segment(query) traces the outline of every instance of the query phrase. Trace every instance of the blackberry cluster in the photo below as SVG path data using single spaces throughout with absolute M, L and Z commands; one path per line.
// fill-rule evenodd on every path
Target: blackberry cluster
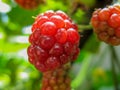
M 65 13 L 61 11 L 56 11 L 56 12 L 49 10 L 51 11 L 47 11 L 43 14 L 41 14 L 37 16 L 35 21 L 32 27 L 32 33 L 29 38 L 29 42 L 32 44 L 28 47 L 28 54 L 29 60 L 39 71 L 43 72 L 53 70 L 71 61 L 74 61 L 77 57 L 79 53 L 79 47 L 78 49 L 80 37 L 79 35 L 77 26 L 71 20 Z
M 42 0 L 15 0 L 17 4 L 21 6 L 22 8 L 29 9 L 34 9 L 40 5 L 38 4 L 45 2 Z
M 103 41 L 111 45 L 117 46 L 115 45 L 120 45 L 120 5 L 116 4 L 112 6 L 111 6 L 101 9 L 97 9 L 93 14 L 91 20 L 92 25 L 94 29 L 94 31 L 96 34 L 99 40 Z

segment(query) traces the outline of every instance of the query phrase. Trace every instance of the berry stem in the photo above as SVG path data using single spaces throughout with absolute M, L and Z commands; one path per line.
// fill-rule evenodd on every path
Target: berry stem
M 111 50 L 111 55 L 112 53 L 111 58 L 112 70 L 114 83 L 115 89 L 115 90 L 119 90 L 119 83 L 117 79 L 117 75 L 115 67 L 115 61 L 116 57 L 113 46 L 110 46 Z
M 115 49 L 112 45 L 111 48 L 113 55 L 115 61 L 119 69 L 120 72 L 120 64 L 119 59 L 115 51 Z
M 56 69 L 57 70 L 52 71 L 48 71 L 43 73 L 42 84 L 41 90 L 71 90 L 70 84 L 71 82 L 70 78 L 68 74 L 70 68 L 70 64 L 71 63 L 67 64 L 61 67 Z
M 92 25 L 88 24 L 90 25 L 78 25 L 78 28 L 81 30 L 91 30 L 93 28 Z

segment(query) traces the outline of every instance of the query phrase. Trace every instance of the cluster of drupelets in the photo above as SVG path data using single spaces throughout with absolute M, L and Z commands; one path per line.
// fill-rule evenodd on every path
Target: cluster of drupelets
M 80 37 L 78 32 L 78 28 L 77 27 L 66 14 L 61 11 L 55 11 L 57 12 L 52 11 L 48 11 L 43 14 L 38 15 L 35 21 L 35 22 L 32 27 L 32 33 L 29 38 L 29 41 L 31 44 L 28 49 L 28 51 L 29 61 L 39 70 L 43 72 L 53 70 L 62 66 L 63 65 L 68 63 L 69 62 L 74 61 L 77 57 L 79 53 L 79 41 Z
M 96 34 L 99 40 L 103 41 L 111 45 L 120 45 L 120 5 L 116 4 L 115 5 L 106 7 L 107 8 L 99 9 L 98 9 L 94 12 L 92 17 L 91 20 L 92 26 L 93 24 L 94 31 Z

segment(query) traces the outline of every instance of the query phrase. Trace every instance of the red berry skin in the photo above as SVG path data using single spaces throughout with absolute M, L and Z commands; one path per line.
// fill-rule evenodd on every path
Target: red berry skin
M 38 61 L 34 64 L 36 68 L 42 72 L 48 71 L 49 69 L 44 65 L 46 64 L 41 63 Z
M 34 64 L 35 60 L 34 49 L 34 47 L 32 45 L 28 47 L 27 51 L 29 58 L 29 62 L 33 64 Z
M 67 30 L 67 40 L 72 43 L 77 43 L 79 40 L 79 35 L 77 31 L 75 29 L 71 28 Z
M 58 27 L 56 28 L 60 28 L 64 27 L 64 21 L 60 16 L 56 15 L 55 15 L 51 17 L 50 16 L 50 21 L 51 21 Z
M 54 56 L 59 56 L 63 53 L 63 49 L 62 45 L 58 44 L 57 42 L 51 49 L 49 52 L 49 54 L 53 55 Z
M 45 12 L 44 15 L 45 16 L 47 16 L 49 18 L 54 15 L 54 11 L 53 10 L 49 10 Z
M 35 51 L 36 57 L 39 61 L 44 62 L 44 59 L 45 61 L 48 57 L 48 53 L 46 52 L 41 48 L 37 46 L 36 48 L 35 46 Z
M 38 19 L 37 25 L 41 26 L 42 24 L 50 20 L 48 18 L 47 16 L 42 16 L 42 17 Z
M 91 23 L 94 28 L 97 28 L 99 25 L 99 20 L 98 15 L 93 15 L 91 19 Z
M 47 64 L 49 68 L 52 69 L 58 68 L 60 66 L 59 59 L 56 57 L 51 56 L 51 57 L 48 58 L 46 62 L 46 66 Z
M 39 42 L 40 31 L 39 30 L 35 30 L 30 36 L 29 38 L 29 42 L 32 44 L 38 44 Z M 37 42 L 34 42 L 35 41 Z
M 56 25 L 52 22 L 47 22 L 43 24 L 42 24 L 40 28 L 40 30 L 43 35 L 47 35 L 51 36 L 55 35 L 55 34 L 57 31 Z
M 63 64 L 65 64 L 70 60 L 68 56 L 64 54 L 60 56 L 60 62 Z
M 61 43 L 65 43 L 67 39 L 67 33 L 66 29 L 62 28 L 60 28 L 55 36 L 57 41 L 57 42 Z
M 75 50 L 77 50 L 80 38 L 78 31 L 78 28 L 76 24 L 72 22 L 70 18 L 64 13 L 61 11 L 56 11 L 56 12 L 49 10 L 51 11 L 46 11 L 45 13 L 41 14 L 39 14 L 36 18 L 34 23 L 32 27 L 32 33 L 29 38 L 29 42 L 30 42 L 32 47 L 29 49 L 28 47 L 28 54 L 29 62 L 33 64 L 39 71 L 43 72 L 52 71 L 58 68 L 58 67 L 62 67 L 65 64 L 69 62 L 73 61 L 72 58 L 77 51 Z M 78 55 L 77 53 L 76 58 Z M 32 48 L 33 50 L 30 49 Z
M 55 41 L 54 37 L 51 36 L 41 35 L 39 39 L 39 46 L 46 50 L 50 49 L 53 45 L 54 45 Z
M 99 40 L 111 45 L 115 46 L 120 45 L 120 34 L 119 30 L 120 26 L 120 5 L 116 4 L 115 5 L 106 7 L 106 8 L 96 10 L 93 14 L 91 19 L 91 23 L 93 27 L 94 31 L 97 36 Z
M 66 54 L 68 55 L 72 55 L 74 50 L 74 45 L 72 43 L 68 42 L 67 41 L 64 45 L 64 49 Z
M 108 21 L 109 25 L 113 28 L 116 28 L 120 26 L 120 15 L 116 14 L 112 14 L 109 20 Z
M 68 19 L 68 17 L 64 12 L 60 11 L 56 11 L 56 15 L 57 15 L 61 16 L 64 20 L 67 19 Z
M 29 37 L 29 39 L 28 39 L 31 44 L 35 43 L 33 42 L 34 40 L 33 35 L 32 33 Z
M 38 22 L 34 23 L 31 29 L 32 32 L 37 29 L 37 24 L 36 26 L 37 23 Z
M 119 5 L 116 5 L 109 7 L 111 12 L 110 13 L 112 14 L 117 13 L 115 14 L 120 14 L 120 6 Z
M 110 12 L 109 9 L 105 8 L 103 9 L 99 12 L 98 16 L 101 21 L 107 21 L 108 20 L 110 16 Z
M 68 29 L 72 27 L 73 26 L 71 22 L 68 20 L 64 20 L 66 30 L 67 29 Z
M 40 34 L 41 34 L 39 29 L 37 29 L 32 33 L 33 35 L 33 37 L 35 41 L 39 38 Z
M 116 28 L 118 29 L 115 29 L 115 33 L 118 38 L 120 38 L 120 28 Z

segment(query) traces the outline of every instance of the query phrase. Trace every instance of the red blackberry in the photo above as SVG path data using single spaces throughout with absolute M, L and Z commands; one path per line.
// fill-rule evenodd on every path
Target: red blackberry
M 17 2 L 15 3 L 19 3 L 17 4 L 26 9 L 32 9 L 36 8 L 39 4 L 43 2 L 43 0 L 14 0 Z
M 92 25 L 94 29 L 94 31 L 96 34 L 99 40 L 100 40 L 112 45 L 120 45 L 120 5 L 116 4 L 115 5 L 107 7 L 103 9 L 99 9 L 94 12 L 92 17 L 91 20 Z
M 76 59 L 79 52 L 79 48 L 78 48 L 80 36 L 79 35 L 77 26 L 73 23 L 67 15 L 61 11 L 58 11 L 54 12 L 51 10 L 49 11 L 47 11 L 43 14 L 38 15 L 36 18 L 35 22 L 32 27 L 32 33 L 29 38 L 29 43 L 30 41 L 31 45 L 28 49 L 28 53 L 29 61 L 33 64 L 34 64 L 37 69 L 43 72 L 50 70 L 54 70 L 62 65 L 67 63 Z

